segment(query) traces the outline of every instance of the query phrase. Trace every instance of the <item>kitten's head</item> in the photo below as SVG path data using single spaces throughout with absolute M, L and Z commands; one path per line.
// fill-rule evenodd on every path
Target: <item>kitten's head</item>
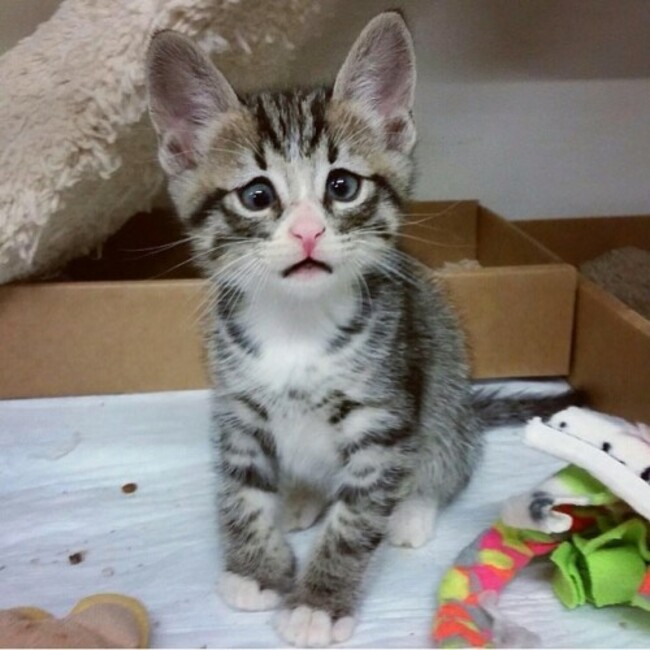
M 316 296 L 343 283 L 352 284 L 364 273 L 380 264 L 393 248 L 412 174 L 411 152 L 416 140 L 411 111 L 414 97 L 415 67 L 412 40 L 401 15 L 388 11 L 370 22 L 354 44 L 331 89 L 300 90 L 238 97 L 226 79 L 191 41 L 175 32 L 163 31 L 154 36 L 149 49 L 147 66 L 150 113 L 159 137 L 159 159 L 169 179 L 170 194 L 191 236 L 197 258 L 207 275 L 243 288 L 263 285 L 303 296 Z

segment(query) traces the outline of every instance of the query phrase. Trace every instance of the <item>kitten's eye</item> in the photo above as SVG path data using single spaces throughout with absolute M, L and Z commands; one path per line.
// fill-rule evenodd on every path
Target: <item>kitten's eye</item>
M 238 196 L 244 207 L 252 211 L 261 211 L 271 206 L 276 201 L 276 194 L 273 186 L 266 178 L 256 178 L 248 184 L 237 191 Z
M 326 192 L 329 197 L 334 200 L 344 202 L 349 202 L 355 199 L 359 192 L 361 185 L 361 179 L 353 173 L 343 169 L 338 169 L 330 172 L 326 185 Z

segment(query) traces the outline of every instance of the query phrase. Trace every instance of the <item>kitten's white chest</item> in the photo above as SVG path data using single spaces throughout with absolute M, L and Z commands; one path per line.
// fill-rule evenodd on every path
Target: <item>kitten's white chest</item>
M 326 384 L 336 377 L 338 370 L 336 357 L 328 352 L 329 344 L 336 335 L 340 323 L 345 323 L 354 311 L 354 297 L 343 294 L 333 299 L 306 305 L 296 301 L 261 300 L 250 307 L 246 317 L 249 330 L 259 346 L 260 353 L 254 364 L 255 378 L 268 386 L 275 393 L 290 389 L 311 393 L 328 388 Z
M 267 345 L 259 360 L 259 374 L 271 395 L 279 397 L 278 404 L 270 409 L 270 426 L 275 438 L 279 460 L 284 472 L 306 481 L 324 485 L 329 484 L 338 467 L 338 460 L 335 441 L 336 431 L 329 423 L 322 412 L 309 407 L 308 402 L 313 404 L 326 395 L 337 382 L 340 374 L 329 357 L 318 346 L 310 345 L 303 341 L 284 346 L 273 346 Z
M 344 302 L 338 304 L 333 317 L 322 310 L 310 311 L 294 309 L 286 305 L 268 304 L 257 314 L 251 314 L 250 331 L 259 345 L 259 354 L 249 369 L 253 373 L 255 383 L 264 387 L 264 391 L 270 398 L 267 408 L 269 413 L 269 425 L 274 435 L 279 461 L 284 472 L 297 478 L 325 486 L 331 483 L 340 465 L 336 447 L 336 429 L 330 424 L 325 411 L 314 408 L 315 404 L 332 392 L 341 389 L 345 372 L 340 360 L 328 351 L 329 342 L 336 336 L 338 322 L 344 321 L 351 309 Z
M 308 394 L 314 397 L 323 390 L 336 370 L 332 359 L 325 354 L 321 347 L 312 342 L 298 341 L 287 341 L 282 344 L 269 344 L 265 345 L 256 366 L 259 373 L 258 377 L 267 385 L 272 392 L 279 393 L 297 391 Z
M 340 466 L 335 443 L 335 432 L 329 424 L 310 412 L 288 412 L 271 417 L 278 458 L 283 473 L 300 480 L 326 488 L 331 484 Z

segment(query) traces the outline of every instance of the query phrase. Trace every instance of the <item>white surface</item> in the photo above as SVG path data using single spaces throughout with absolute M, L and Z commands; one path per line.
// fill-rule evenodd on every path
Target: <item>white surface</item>
M 272 613 L 242 613 L 229 610 L 219 600 L 214 589 L 218 570 L 218 542 L 214 522 L 214 487 L 209 439 L 209 393 L 200 392 L 0 402 L 0 608 L 31 604 L 63 616 L 83 596 L 102 591 L 123 592 L 140 598 L 151 612 L 154 647 L 276 647 L 281 643 L 269 623 Z M 494 520 L 505 497 L 529 488 L 563 464 L 522 444 L 520 429 L 502 429 L 489 432 L 486 457 L 469 488 L 453 506 L 441 514 L 435 540 L 421 550 L 382 549 L 375 563 L 356 632 L 345 647 L 426 647 L 435 602 L 434 593 L 443 571 L 465 545 Z M 550 590 L 548 565 L 542 562 L 514 581 L 503 599 L 504 613 L 541 636 L 544 647 L 641 647 L 650 645 L 650 617 L 645 613 L 623 608 L 563 610 Z M 301 557 L 314 535 L 314 530 L 291 535 Z M 83 563 L 72 566 L 67 556 L 80 550 L 86 553 Z M 132 495 L 122 493 L 122 484 L 136 482 L 139 489 Z

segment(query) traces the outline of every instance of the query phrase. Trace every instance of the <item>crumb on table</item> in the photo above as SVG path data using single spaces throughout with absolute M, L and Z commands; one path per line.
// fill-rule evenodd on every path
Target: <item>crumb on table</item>
M 127 494 L 131 494 L 135 492 L 138 488 L 137 484 L 132 482 L 124 484 L 121 489 L 123 493 Z
M 85 555 L 85 552 L 81 551 L 80 552 L 76 552 L 68 556 L 69 563 L 72 565 L 76 565 L 81 563 L 84 559 Z

